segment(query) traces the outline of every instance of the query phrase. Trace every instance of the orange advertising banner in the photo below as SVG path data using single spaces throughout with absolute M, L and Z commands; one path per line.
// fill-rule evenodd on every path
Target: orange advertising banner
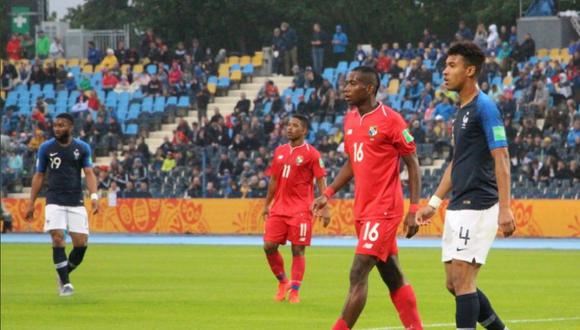
M 107 198 L 99 200 L 100 212 L 94 215 L 89 212 L 90 232 L 97 233 L 209 234 L 263 234 L 264 222 L 262 218 L 263 200 L 249 199 L 118 199 L 115 206 L 110 206 Z M 512 207 L 517 225 L 515 236 L 524 237 L 580 237 L 580 202 L 575 200 L 513 200 Z M 320 221 L 315 221 L 313 234 L 318 235 L 354 235 L 353 200 L 332 200 L 331 222 L 327 229 L 323 227 Z M 6 198 L 2 202 L 5 210 L 11 214 L 13 219 L 13 231 L 18 232 L 42 232 L 44 223 L 44 200 L 40 199 L 36 202 L 34 219 L 30 222 L 24 221 L 27 200 Z M 418 236 L 441 236 L 443 228 L 443 220 L 447 203 L 444 202 L 430 225 L 421 228 Z M 402 222 L 399 228 L 399 234 L 403 233 Z M 90 208 L 90 201 L 86 200 L 86 206 Z

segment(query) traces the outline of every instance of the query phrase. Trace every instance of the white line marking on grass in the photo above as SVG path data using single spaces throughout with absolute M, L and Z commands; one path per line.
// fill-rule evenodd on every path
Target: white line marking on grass
M 505 321 L 506 325 L 518 323 L 543 323 L 563 321 L 569 321 L 580 320 L 580 317 L 561 317 L 559 318 L 532 319 L 510 320 Z M 455 326 L 455 323 L 434 323 L 430 324 L 424 325 L 425 328 L 439 328 L 446 327 Z M 393 330 L 406 329 L 401 326 L 387 326 L 389 327 L 372 328 L 362 329 L 365 330 Z

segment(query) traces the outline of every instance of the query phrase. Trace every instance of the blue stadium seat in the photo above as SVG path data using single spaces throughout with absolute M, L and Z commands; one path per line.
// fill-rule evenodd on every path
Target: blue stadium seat
M 190 101 L 188 96 L 181 96 L 178 101 L 177 106 L 179 107 L 183 107 L 188 108 L 190 105 Z
M 218 81 L 217 86 L 218 88 L 227 89 L 230 87 L 230 79 L 227 77 L 221 77 L 223 78 L 219 78 Z
M 33 84 L 34 85 L 31 85 L 29 90 L 32 94 L 32 92 L 40 93 L 41 91 L 41 85 L 39 84 Z
M 157 73 L 157 66 L 153 64 L 151 64 L 146 67 L 146 72 L 150 74 L 151 75 L 153 75 Z
M 208 79 L 208 84 L 217 84 L 218 82 L 218 78 L 215 76 L 210 76 Z
M 167 98 L 166 105 L 177 105 L 177 99 L 178 101 L 177 97 L 173 96 L 171 96 Z
M 348 69 L 350 71 L 359 66 L 360 66 L 360 62 L 356 61 L 351 61 L 353 62 L 350 62 Z
M 243 75 L 253 75 L 254 71 L 254 66 L 251 64 L 245 64 L 242 70 Z
M 241 69 L 241 68 L 240 64 L 236 63 L 234 64 L 232 64 L 229 69 L 231 71 L 229 72 L 236 71 L 240 71 Z
M 290 96 L 290 98 L 293 94 L 293 92 L 291 88 L 286 88 L 283 92 L 281 97 L 283 101 L 286 97 Z
M 337 66 L 336 71 L 339 74 L 345 74 L 348 70 L 348 62 L 344 61 L 340 61 Z
M 137 135 L 138 129 L 138 128 L 137 124 L 128 124 L 124 126 L 124 128 L 123 133 L 126 135 Z
M 54 92 L 54 85 L 52 84 L 45 84 L 42 90 L 43 93 L 52 92 Z
M 151 97 L 145 97 L 142 102 L 142 111 L 151 112 L 153 112 L 153 98 Z
M 143 98 L 143 94 L 141 90 L 138 90 L 134 92 L 131 96 L 132 100 L 133 99 Z

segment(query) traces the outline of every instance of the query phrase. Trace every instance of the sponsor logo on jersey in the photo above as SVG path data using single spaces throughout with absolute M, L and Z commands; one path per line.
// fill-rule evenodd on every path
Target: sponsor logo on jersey
M 58 152 L 54 153 L 50 153 L 49 156 L 52 157 L 56 156 L 58 153 Z
M 301 165 L 303 163 L 304 159 L 302 156 L 297 156 L 296 160 L 296 164 L 299 165 Z
M 368 249 L 372 249 L 373 245 L 372 243 L 365 243 L 363 246 L 363 248 Z
M 372 137 L 376 136 L 378 134 L 378 130 L 377 126 L 370 126 L 369 129 L 369 136 Z

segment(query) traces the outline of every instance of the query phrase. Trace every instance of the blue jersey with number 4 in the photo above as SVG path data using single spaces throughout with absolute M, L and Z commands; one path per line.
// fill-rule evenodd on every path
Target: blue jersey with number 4
M 46 198 L 46 204 L 53 204 L 65 206 L 79 206 L 83 205 L 83 195 L 81 173 L 83 168 L 92 167 L 91 153 L 91 149 L 89 145 L 80 139 L 73 139 L 69 145 L 65 146 L 60 145 L 54 138 L 42 143 L 38 151 L 36 163 L 36 171 L 40 173 L 47 173 L 48 179 L 48 186 Z
M 454 146 L 453 165 L 451 174 L 452 186 L 452 197 L 448 209 L 453 210 L 469 209 L 476 210 L 481 210 L 489 208 L 498 202 L 498 192 L 494 168 L 494 160 L 491 154 L 492 149 L 507 147 L 507 139 L 500 112 L 492 99 L 484 93 L 480 91 L 478 95 L 468 104 L 463 107 L 457 112 L 453 125 L 453 140 Z

